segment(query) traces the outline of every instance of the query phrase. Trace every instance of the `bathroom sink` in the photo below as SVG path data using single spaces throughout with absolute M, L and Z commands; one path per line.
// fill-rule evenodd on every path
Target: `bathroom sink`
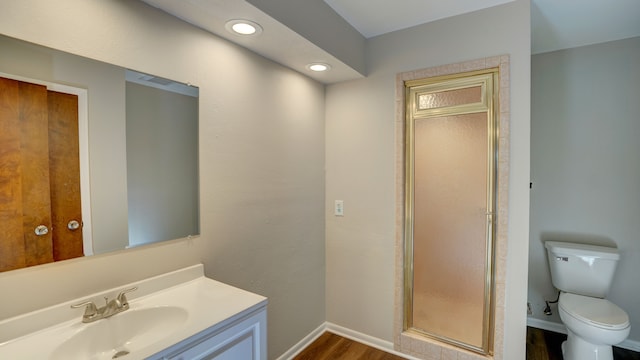
M 188 317 L 188 313 L 185 309 L 175 306 L 160 306 L 140 309 L 131 309 L 106 319 L 100 320 L 93 323 L 80 325 L 79 331 L 58 346 L 53 352 L 50 359 L 55 360 L 72 359 L 95 360 L 125 358 L 129 354 L 172 335 L 173 332 L 181 328 L 185 323 Z
M 95 293 L 7 319 L 0 319 L 0 359 L 100 360 L 115 359 L 123 360 L 162 359 L 164 355 L 154 356 L 206 330 L 225 328 L 240 315 L 266 306 L 266 298 L 230 286 L 205 277 L 203 266 L 200 264 Z M 86 309 L 75 305 L 91 302 L 103 304 L 105 298 L 114 299 L 125 289 L 129 289 L 138 287 L 128 299 L 129 308 L 114 315 L 87 323 L 83 322 Z

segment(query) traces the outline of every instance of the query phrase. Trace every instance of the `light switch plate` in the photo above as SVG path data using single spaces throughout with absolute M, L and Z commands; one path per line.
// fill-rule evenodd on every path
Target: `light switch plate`
M 344 201 L 342 200 L 335 200 L 334 209 L 334 215 L 337 216 L 344 216 Z

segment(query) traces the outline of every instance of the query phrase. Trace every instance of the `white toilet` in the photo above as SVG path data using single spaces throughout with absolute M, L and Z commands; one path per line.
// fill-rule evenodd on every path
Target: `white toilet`
M 565 360 L 613 360 L 612 345 L 617 344 L 626 339 L 630 332 L 630 323 L 627 313 L 619 307 L 604 298 L 608 293 L 619 257 L 617 249 L 608 247 L 560 242 L 548 241 L 545 244 L 549 261 L 553 286 L 561 291 L 558 306 L 560 317 L 568 330 L 568 339 L 562 345 L 563 356 Z

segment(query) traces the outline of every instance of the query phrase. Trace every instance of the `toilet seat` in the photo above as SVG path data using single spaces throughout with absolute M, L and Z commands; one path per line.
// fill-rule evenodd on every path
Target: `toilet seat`
M 564 312 L 580 321 L 599 328 L 610 330 L 623 330 L 630 326 L 628 314 L 615 304 L 605 299 L 596 298 L 568 293 L 562 293 L 559 300 L 559 306 Z

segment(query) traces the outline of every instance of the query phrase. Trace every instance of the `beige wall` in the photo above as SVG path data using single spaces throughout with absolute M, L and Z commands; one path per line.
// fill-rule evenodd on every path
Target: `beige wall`
M 529 198 L 528 190 L 529 174 L 530 5 L 529 1 L 524 0 L 395 32 L 370 39 L 368 47 L 369 74 L 367 78 L 328 86 L 326 94 L 326 160 L 327 174 L 326 183 L 327 321 L 388 341 L 393 341 L 394 287 L 402 285 L 394 283 L 395 152 L 394 142 L 395 98 L 395 75 L 401 72 L 504 54 L 510 55 L 511 99 L 510 107 L 511 127 L 509 213 L 504 352 L 503 359 L 524 359 L 526 307 Z M 344 217 L 334 217 L 331 210 L 335 199 L 344 200 Z
M 557 294 L 551 282 L 544 240 L 590 243 L 617 247 L 622 253 L 608 298 L 627 312 L 631 322 L 631 334 L 623 346 L 640 350 L 640 289 L 637 285 L 637 275 L 640 271 L 640 221 L 640 193 L 637 188 L 640 183 L 640 140 L 640 101 L 640 72 L 637 67 L 640 56 L 640 37 L 536 55 L 532 57 L 532 93 L 531 176 L 533 187 L 531 191 L 531 217 L 529 267 L 529 300 L 533 307 L 533 319 L 560 324 L 556 305 L 552 306 L 553 316 L 543 315 L 544 299 L 553 300 Z
M 325 260 L 324 247 L 324 87 L 318 83 L 136 1 L 32 0 L 18 1 L 0 0 L 0 33 L 98 60 L 200 86 L 200 176 L 201 236 L 197 238 L 0 274 L 0 288 L 10 296 L 1 301 L 0 319 L 199 262 L 203 262 L 208 276 L 269 297 L 269 354 L 271 358 L 282 353 L 325 320 L 324 293 Z
M 12 295 L 12 302 L 2 301 L 0 319 L 102 289 L 202 261 L 209 276 L 269 297 L 269 357 L 277 356 L 326 320 L 391 342 L 393 329 L 394 257 L 394 154 L 395 75 L 399 72 L 502 54 L 511 55 L 511 148 L 509 249 L 507 275 L 505 359 L 524 359 L 524 347 L 528 236 L 529 128 L 529 78 L 530 56 L 529 1 L 525 0 L 377 37 L 368 42 L 369 78 L 328 86 L 326 106 L 323 86 L 241 48 L 178 21 L 136 2 L 68 0 L 54 3 L 44 0 L 0 0 L 0 33 L 164 77 L 200 86 L 200 171 L 202 236 L 195 239 L 0 274 L 0 288 Z M 345 200 L 345 217 L 335 218 L 331 212 L 335 198 Z M 325 250 L 327 264 L 325 297 Z

